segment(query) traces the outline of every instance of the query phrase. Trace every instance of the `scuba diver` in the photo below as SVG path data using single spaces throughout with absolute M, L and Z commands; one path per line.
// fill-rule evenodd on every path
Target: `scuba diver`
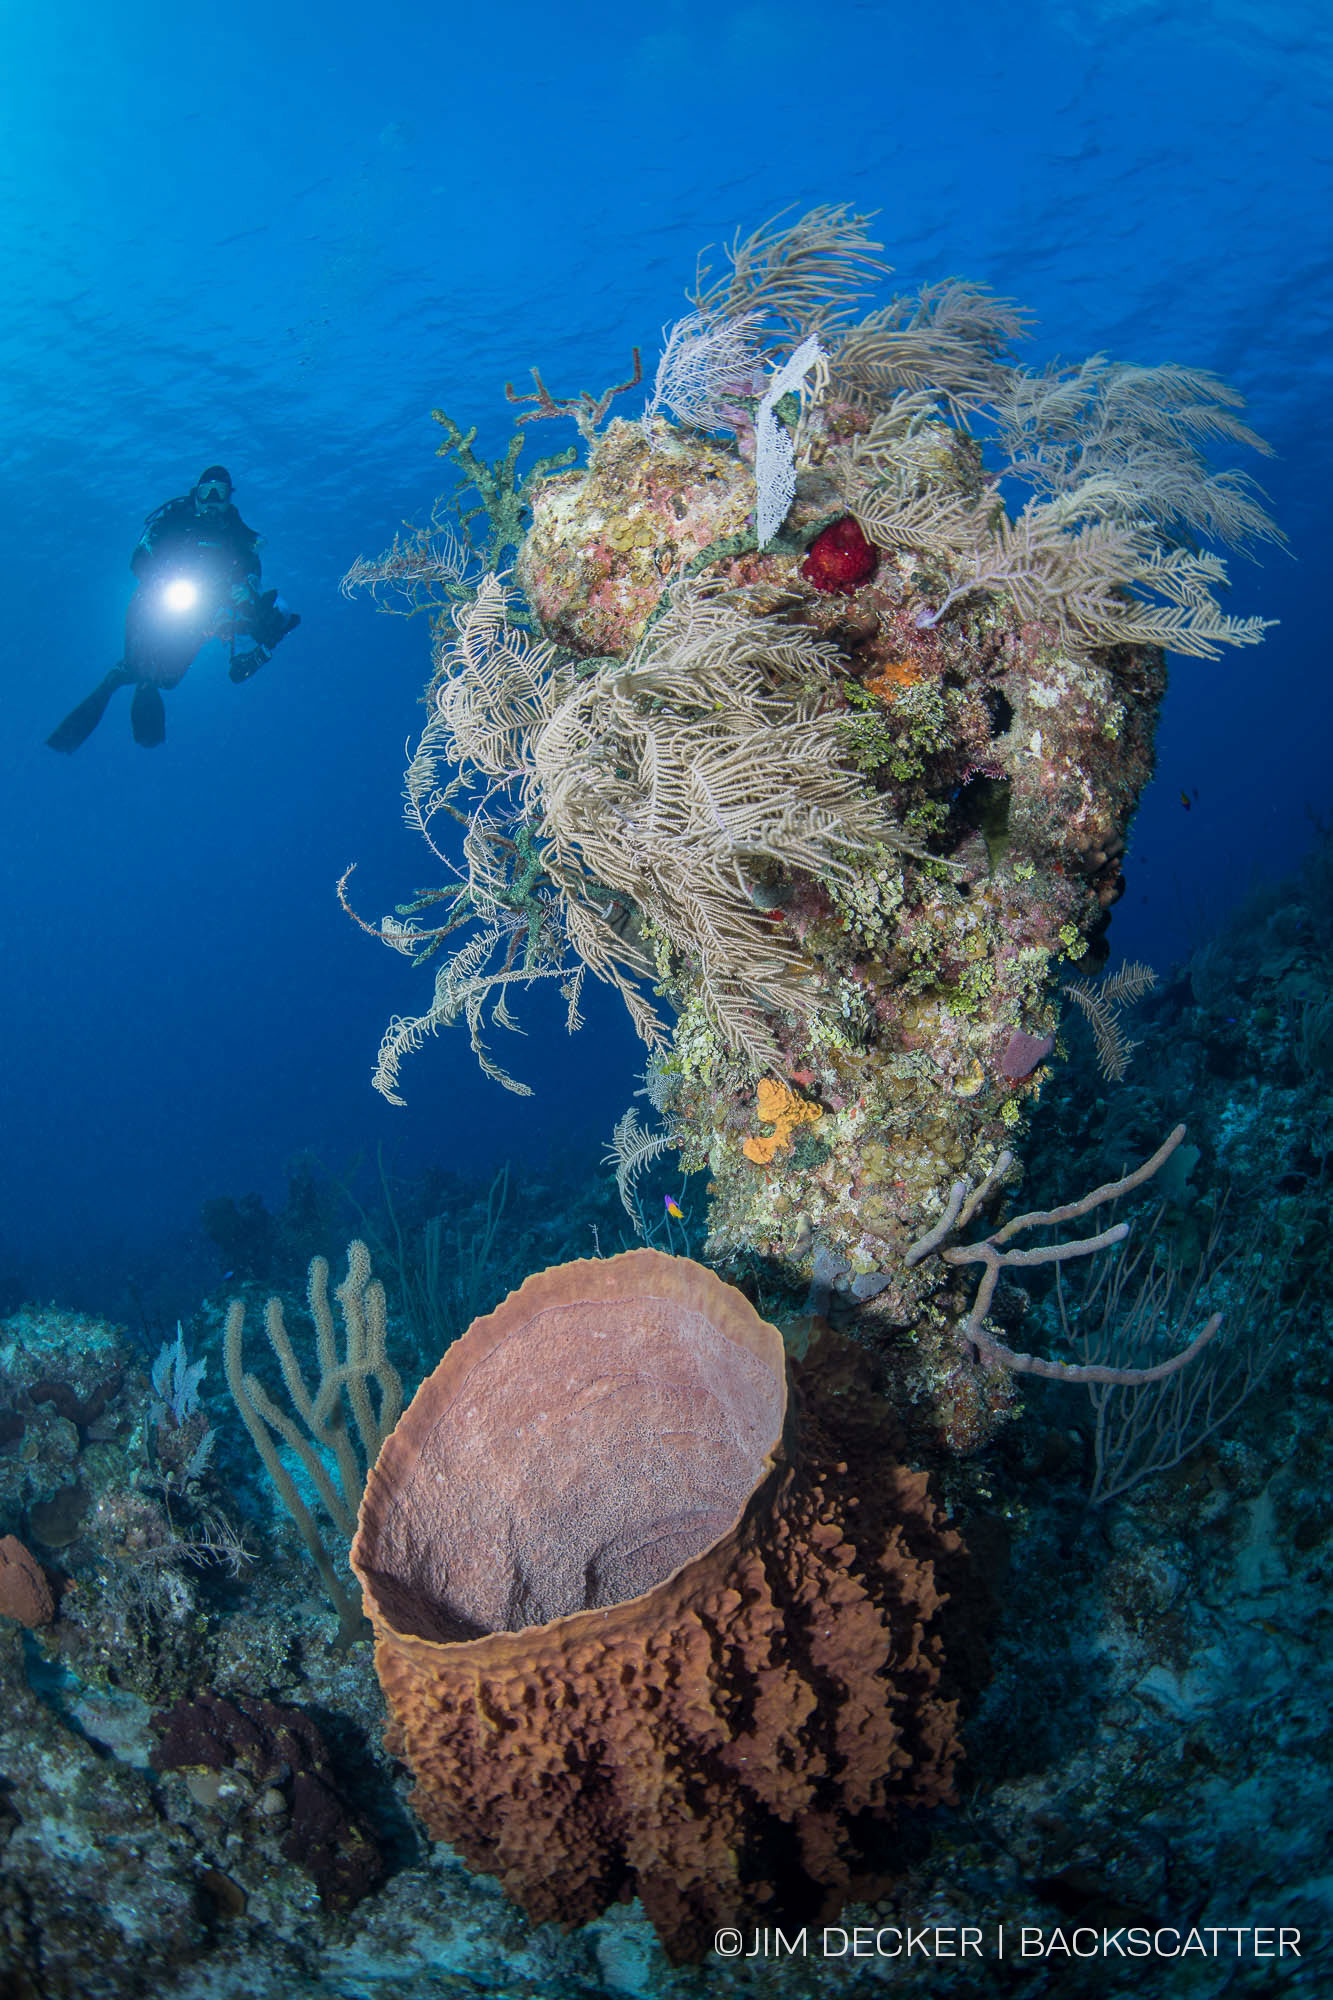
M 187 495 L 167 501 L 149 516 L 130 563 L 139 584 L 127 609 L 123 658 L 46 739 L 50 748 L 71 753 L 93 732 L 118 688 L 134 686 L 130 723 L 135 741 L 145 748 L 160 745 L 166 736 L 163 691 L 177 685 L 204 644 L 215 636 L 229 641 L 231 680 L 245 681 L 270 659 L 275 645 L 301 622 L 274 590 L 261 592 L 257 535 L 243 521 L 231 501 L 232 481 L 224 466 L 208 467 Z

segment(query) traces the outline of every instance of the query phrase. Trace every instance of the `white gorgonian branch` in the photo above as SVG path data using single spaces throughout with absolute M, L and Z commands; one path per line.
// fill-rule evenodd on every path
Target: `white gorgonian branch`
M 816 334 L 806 338 L 771 378 L 755 415 L 755 470 L 757 490 L 756 530 L 759 548 L 765 547 L 778 534 L 794 500 L 796 480 L 795 453 L 791 438 L 776 416 L 776 405 L 784 395 L 801 390 L 807 376 L 814 370 L 816 395 L 828 376 L 827 356 Z
M 652 393 L 641 418 L 646 437 L 652 442 L 652 418 L 660 408 L 670 409 L 679 421 L 707 431 L 733 427 L 739 413 L 735 406 L 737 397 L 753 394 L 752 379 L 762 364 L 761 343 L 756 329 L 762 316 L 756 312 L 718 320 L 695 311 L 675 323 L 666 335 Z

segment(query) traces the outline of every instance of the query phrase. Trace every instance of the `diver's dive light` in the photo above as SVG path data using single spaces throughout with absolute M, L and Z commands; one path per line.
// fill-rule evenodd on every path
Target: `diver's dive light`
M 197 586 L 187 578 L 177 577 L 164 586 L 163 601 L 166 608 L 174 612 L 186 612 L 196 605 L 199 595 Z

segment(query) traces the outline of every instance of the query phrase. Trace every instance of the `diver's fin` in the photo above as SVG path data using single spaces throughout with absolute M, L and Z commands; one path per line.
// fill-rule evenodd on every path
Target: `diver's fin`
M 135 676 L 121 662 L 107 674 L 94 690 L 67 715 L 46 740 L 49 748 L 71 754 L 86 740 L 101 720 L 112 695 L 121 687 L 131 684 Z
M 143 747 L 157 747 L 164 742 L 166 730 L 165 704 L 160 690 L 155 683 L 141 681 L 136 687 L 133 699 L 131 713 L 132 732 L 136 743 Z
M 251 677 L 272 658 L 270 647 L 256 642 L 250 646 L 234 651 L 229 669 L 229 678 L 236 683 L 242 683 Z

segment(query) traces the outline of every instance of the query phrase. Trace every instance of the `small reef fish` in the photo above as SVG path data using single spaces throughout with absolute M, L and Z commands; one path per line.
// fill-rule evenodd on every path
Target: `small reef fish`
M 674 1198 L 669 1195 L 663 1195 L 665 1211 L 670 1219 L 684 1221 L 683 1212 Z

